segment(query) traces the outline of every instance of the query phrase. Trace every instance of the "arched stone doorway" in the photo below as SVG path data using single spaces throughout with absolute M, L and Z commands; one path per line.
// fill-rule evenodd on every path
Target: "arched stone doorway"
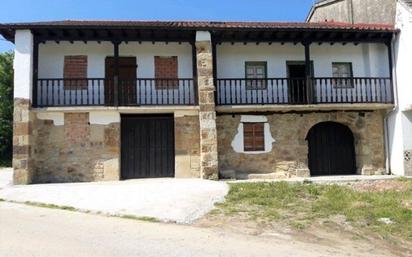
M 308 162 L 311 176 L 343 175 L 347 175 L 356 174 L 356 161 L 355 154 L 354 137 L 352 131 L 346 126 L 342 124 L 334 122 L 322 122 L 313 126 L 309 131 L 306 137 L 309 149 L 308 156 Z

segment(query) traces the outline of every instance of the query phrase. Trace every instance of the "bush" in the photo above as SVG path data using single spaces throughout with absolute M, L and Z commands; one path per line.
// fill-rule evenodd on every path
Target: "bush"
M 0 54 L 0 166 L 10 166 L 12 158 L 12 142 L 13 120 L 13 53 L 8 52 Z

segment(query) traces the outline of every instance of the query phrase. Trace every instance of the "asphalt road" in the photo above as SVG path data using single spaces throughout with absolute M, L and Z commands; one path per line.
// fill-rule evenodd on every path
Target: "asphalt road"
M 181 225 L 143 222 L 139 221 L 59 210 L 35 207 L 19 204 L 0 202 L 0 256 L 9 257 L 86 257 L 96 256 L 100 257 L 113 256 L 177 256 L 181 257 L 190 256 L 272 256 L 290 257 L 337 256 L 366 256 L 365 253 L 350 254 L 344 249 L 337 249 L 333 246 L 317 245 L 300 242 L 286 238 L 254 236 L 239 234 L 212 229 Z

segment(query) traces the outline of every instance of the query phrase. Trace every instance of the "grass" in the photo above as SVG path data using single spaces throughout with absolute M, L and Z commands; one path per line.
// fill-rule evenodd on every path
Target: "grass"
M 283 221 L 296 228 L 303 229 L 317 220 L 326 220 L 337 215 L 344 215 L 349 223 L 355 227 L 371 229 L 384 237 L 389 236 L 396 236 L 412 241 L 412 209 L 404 203 L 412 201 L 412 180 L 402 180 L 402 183 L 408 183 L 408 190 L 401 192 L 392 191 L 380 192 L 360 192 L 346 186 L 331 185 L 301 184 L 290 184 L 285 182 L 275 183 L 247 183 L 231 184 L 229 193 L 224 203 L 219 204 L 217 209 L 212 214 L 221 213 L 227 215 L 245 215 L 251 219 L 263 221 Z M 389 218 L 393 224 L 385 224 L 378 220 L 382 218 Z
M 158 219 L 152 217 L 142 216 L 126 215 L 122 215 L 118 217 L 120 217 L 120 218 L 136 220 L 141 221 L 157 223 L 160 222 Z
M 73 207 L 69 206 L 63 206 L 52 204 L 48 204 L 36 202 L 26 201 L 27 202 L 23 202 L 27 205 L 38 207 L 53 209 L 57 209 L 69 211 L 77 211 L 77 209 Z
M 69 206 L 42 203 L 38 202 L 27 201 L 23 203 L 30 206 L 40 207 L 43 208 L 56 209 L 69 211 L 86 213 L 90 213 L 89 211 L 76 209 L 75 207 Z M 125 215 L 116 216 L 118 215 L 113 215 L 113 217 L 117 217 L 127 219 L 156 223 L 161 222 L 157 219 L 152 217 L 143 216 Z M 1 198 L 0 197 L 0 202 L 5 200 Z M 19 203 L 19 202 L 10 201 L 10 202 Z M 98 214 L 102 214 L 100 213 L 95 213 Z

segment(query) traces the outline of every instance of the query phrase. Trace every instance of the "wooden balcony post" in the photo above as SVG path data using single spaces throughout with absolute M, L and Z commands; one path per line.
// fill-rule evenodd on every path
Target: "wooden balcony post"
M 118 106 L 119 104 L 119 48 L 120 42 L 118 41 L 113 41 L 114 49 L 114 70 L 113 68 L 114 74 L 113 79 L 113 83 L 114 89 L 113 87 L 114 102 L 114 106 Z
M 197 105 L 198 103 L 199 94 L 198 91 L 197 72 L 197 52 L 195 42 L 193 42 L 191 43 L 192 49 L 192 67 L 193 81 L 194 99 L 194 104 Z
M 33 66 L 32 83 L 32 105 L 33 107 L 37 107 L 38 93 L 38 62 L 39 54 L 38 56 L 39 47 L 39 43 L 40 43 L 38 38 L 34 36 L 33 41 Z
M 305 65 L 306 85 L 306 91 L 307 103 L 310 104 L 313 102 L 313 93 L 311 73 L 311 68 L 310 49 L 310 42 L 303 42 L 302 44 L 304 45 L 305 51 Z
M 217 89 L 216 91 L 217 85 L 217 54 L 216 52 L 217 44 L 213 39 L 212 42 L 212 55 L 213 73 L 213 82 L 215 89 L 214 93 L 215 103 L 216 104 L 218 103 L 217 98 L 218 100 L 217 93 Z
M 391 101 L 392 103 L 395 99 L 394 93 L 393 72 L 393 64 L 392 47 L 392 41 L 390 40 L 386 42 L 386 43 L 388 54 L 389 71 L 390 83 Z

